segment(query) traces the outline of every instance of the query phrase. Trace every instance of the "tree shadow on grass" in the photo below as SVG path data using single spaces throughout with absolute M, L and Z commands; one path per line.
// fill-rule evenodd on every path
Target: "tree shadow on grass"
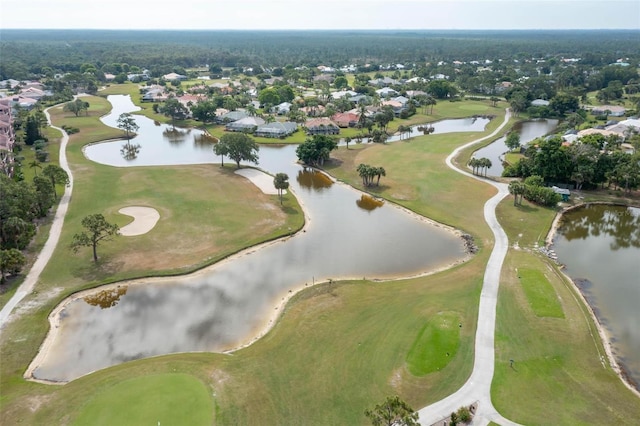
M 73 277 L 87 282 L 96 281 L 103 281 L 108 278 L 113 277 L 115 274 L 123 269 L 124 265 L 123 261 L 116 261 L 109 256 L 99 257 L 97 262 L 94 262 L 90 254 L 89 256 L 85 256 L 74 266 L 70 272 Z
M 515 207 L 520 211 L 526 213 L 534 213 L 540 210 L 540 207 L 534 205 L 528 204 L 522 204 Z

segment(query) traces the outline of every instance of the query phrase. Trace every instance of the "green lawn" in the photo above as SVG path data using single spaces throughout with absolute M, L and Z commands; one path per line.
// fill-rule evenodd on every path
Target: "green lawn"
M 564 314 L 561 306 L 554 289 L 551 285 L 543 272 L 535 269 L 519 268 L 517 271 L 521 284 L 527 298 L 529 304 L 536 316 L 541 317 L 564 318 Z
M 409 370 L 414 376 L 422 376 L 439 370 L 445 367 L 456 353 L 459 346 L 459 339 L 460 329 L 459 318 L 457 314 L 449 312 L 441 312 L 429 322 L 420 331 L 407 356 L 407 362 Z
M 176 425 L 186 424 L 187 420 L 189 425 L 211 425 L 213 420 L 213 401 L 206 385 L 194 377 L 186 374 L 169 374 L 168 373 L 126 380 L 101 390 L 90 399 L 81 409 L 78 416 L 70 423 L 74 425 L 109 425 L 136 426 L 145 424 Z
M 496 369 L 492 386 L 492 397 L 494 405 L 502 415 L 521 424 L 534 425 L 559 424 L 633 424 L 640 416 L 640 400 L 628 390 L 609 365 L 597 330 L 590 315 L 573 286 L 550 261 L 533 249 L 534 243 L 544 239 L 546 233 L 539 230 L 549 227 L 553 212 L 542 208 L 515 208 L 508 197 L 498 208 L 499 219 L 503 224 L 511 242 L 519 239 L 520 249 L 509 251 L 503 267 L 497 312 L 496 341 Z M 540 292 L 540 282 L 545 287 Z

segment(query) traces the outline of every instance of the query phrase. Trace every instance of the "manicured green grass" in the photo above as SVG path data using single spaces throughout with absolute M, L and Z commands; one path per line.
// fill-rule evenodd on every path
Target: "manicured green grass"
M 541 317 L 564 318 L 564 314 L 554 289 L 545 276 L 540 270 L 524 268 L 519 268 L 517 271 L 523 289 L 526 295 L 529 304 L 533 310 L 536 316 Z
M 413 344 L 407 356 L 407 364 L 410 372 L 416 376 L 422 376 L 439 370 L 445 367 L 456 353 L 459 346 L 459 336 L 460 332 L 459 321 L 459 316 L 451 312 L 441 312 L 423 327 Z
M 136 426 L 144 424 L 176 425 L 183 424 L 188 421 L 188 425 L 211 425 L 213 420 L 213 402 L 206 386 L 200 381 L 192 376 L 184 374 L 160 374 L 126 380 L 102 390 L 98 393 L 83 406 L 78 416 L 72 421 L 71 425 L 127 425 Z
M 513 206 L 513 196 L 509 195 L 499 204 L 496 210 L 496 215 L 500 223 L 509 237 L 509 241 L 512 246 L 516 246 L 527 249 L 533 249 L 544 246 L 547 234 L 551 226 L 557 211 L 555 208 L 550 208 L 542 207 L 525 200 L 518 206 Z
M 498 208 L 499 218 L 511 241 L 519 239 L 520 249 L 510 251 L 503 266 L 497 312 L 496 339 L 496 369 L 492 386 L 492 397 L 494 405 L 502 415 L 521 424 L 534 425 L 559 424 L 633 424 L 640 415 L 640 400 L 627 389 L 608 363 L 603 346 L 592 318 L 571 284 L 548 259 L 529 248 L 540 238 L 540 228 L 549 226 L 554 211 L 540 208 L 523 209 L 514 207 L 507 197 Z M 542 316 L 529 304 L 532 297 L 528 296 L 518 276 L 523 270 L 530 281 L 539 281 L 541 275 L 551 288 L 545 291 L 547 299 L 553 299 L 560 306 L 554 309 L 556 314 L 563 312 L 564 316 Z M 533 296 L 535 303 L 543 302 L 538 296 Z M 535 229 L 528 229 L 528 223 Z

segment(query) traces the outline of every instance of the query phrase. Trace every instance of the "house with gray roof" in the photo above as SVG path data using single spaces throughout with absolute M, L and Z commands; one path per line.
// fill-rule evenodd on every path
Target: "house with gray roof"
M 254 135 L 259 137 L 278 138 L 283 138 L 290 135 L 296 131 L 298 127 L 297 123 L 291 122 L 272 122 L 259 125 L 255 130 Z
M 265 120 L 259 117 L 246 117 L 229 123 L 225 126 L 225 130 L 229 131 L 253 133 L 257 128 L 259 126 L 265 123 Z
M 376 93 L 382 98 L 395 96 L 398 95 L 398 92 L 388 87 L 384 87 L 384 88 L 376 90 Z
M 238 111 L 234 111 L 228 112 L 217 117 L 216 118 L 216 122 L 221 123 L 229 123 L 233 122 L 249 117 L 249 116 L 246 112 L 237 110 Z

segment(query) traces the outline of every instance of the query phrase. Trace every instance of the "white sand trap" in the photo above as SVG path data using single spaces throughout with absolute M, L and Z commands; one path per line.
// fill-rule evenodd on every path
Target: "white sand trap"
M 129 216 L 134 218 L 133 222 L 125 226 L 120 229 L 120 234 L 124 236 L 136 236 L 145 234 L 154 228 L 160 217 L 159 213 L 156 209 L 148 207 L 131 206 L 120 209 L 119 213 Z
M 277 195 L 278 192 L 273 183 L 274 177 L 268 174 L 258 170 L 250 168 L 244 168 L 235 171 L 235 173 L 243 176 L 250 180 L 253 184 L 257 186 L 263 193 L 271 195 Z M 286 190 L 283 190 L 283 194 L 286 194 Z

